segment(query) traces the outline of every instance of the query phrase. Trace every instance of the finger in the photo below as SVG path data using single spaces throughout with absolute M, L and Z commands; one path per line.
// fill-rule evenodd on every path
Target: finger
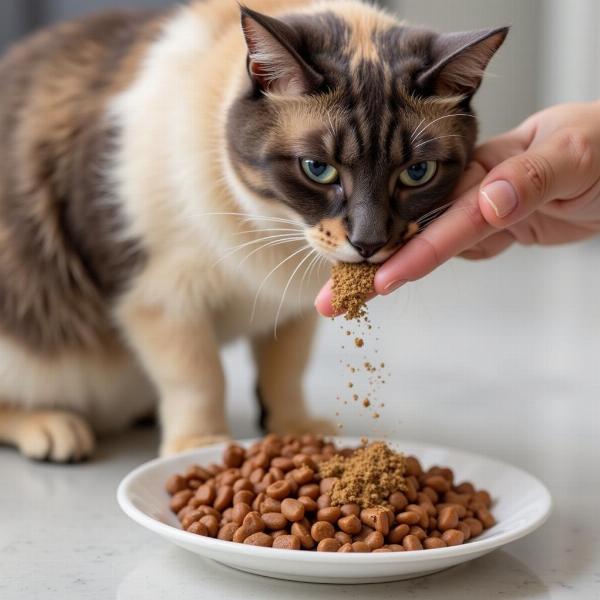
M 593 186 L 600 166 L 597 152 L 588 141 L 586 135 L 571 131 L 556 134 L 547 140 L 524 153 L 508 159 L 492 170 L 482 185 L 480 203 L 481 212 L 488 223 L 499 229 L 510 226 L 524 219 L 541 206 L 557 198 L 569 199 L 582 195 Z
M 336 317 L 344 314 L 344 311 L 335 311 L 332 305 L 333 296 L 332 283 L 331 278 L 323 287 L 317 296 L 315 303 L 315 307 L 319 314 L 325 317 Z M 371 300 L 377 295 L 373 293 L 366 298 L 366 302 Z
M 331 317 L 335 316 L 335 312 L 332 306 L 332 280 L 330 279 L 323 287 L 318 294 L 315 301 L 315 308 L 319 314 L 325 317 Z
M 375 276 L 375 291 L 380 294 L 388 294 L 403 283 L 423 277 L 454 256 L 474 246 L 495 231 L 486 221 L 479 208 L 479 189 L 477 185 L 461 197 L 448 212 L 443 215 L 410 241 L 394 255 L 384 263 Z
M 471 248 L 466 250 L 460 254 L 461 257 L 470 260 L 480 260 L 494 257 L 501 253 L 515 243 L 515 237 L 508 231 L 501 231 L 490 236 Z

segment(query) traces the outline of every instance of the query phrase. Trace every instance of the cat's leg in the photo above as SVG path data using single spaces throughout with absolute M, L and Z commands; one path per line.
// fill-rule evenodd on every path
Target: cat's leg
M 195 315 L 193 321 L 180 317 L 172 309 L 133 307 L 121 313 L 121 317 L 131 342 L 138 354 L 149 376 L 157 387 L 159 394 L 159 415 L 162 432 L 160 454 L 165 455 L 172 454 L 192 448 L 227 439 L 228 435 L 224 403 L 224 376 L 217 342 L 209 315 Z
M 311 433 L 334 434 L 336 429 L 332 423 L 324 419 L 313 419 L 307 411 L 303 398 L 302 381 L 304 370 L 308 361 L 317 318 L 315 314 L 290 321 L 278 328 L 276 340 L 272 334 L 252 340 L 253 350 L 258 371 L 258 390 L 264 418 L 264 426 L 268 431 L 281 434 L 290 433 Z
M 17 447 L 23 455 L 36 460 L 49 460 L 55 462 L 73 462 L 83 460 L 92 454 L 94 447 L 94 436 L 88 424 L 79 416 L 68 411 L 48 410 L 38 410 L 28 411 L 16 406 L 8 405 L 0 405 L 0 443 L 6 444 Z

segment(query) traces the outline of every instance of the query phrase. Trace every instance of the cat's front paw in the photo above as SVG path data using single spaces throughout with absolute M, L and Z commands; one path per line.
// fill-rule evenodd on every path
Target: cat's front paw
M 268 431 L 274 433 L 281 435 L 291 434 L 292 435 L 299 435 L 308 433 L 319 434 L 328 436 L 332 436 L 336 434 L 337 430 L 334 424 L 330 421 L 326 419 L 308 418 L 289 421 L 284 420 L 280 421 L 274 421 L 268 424 Z
M 215 434 L 213 435 L 196 435 L 180 436 L 172 439 L 166 440 L 161 444 L 160 451 L 160 456 L 168 456 L 180 453 L 195 448 L 227 441 L 231 439 L 228 435 L 222 434 Z
M 48 460 L 54 462 L 78 462 L 85 459 L 91 455 L 95 445 L 94 436 L 90 427 L 81 417 L 72 413 L 57 411 L 40 411 L 25 415 L 16 432 L 16 444 L 22 454 L 29 458 L 37 460 Z

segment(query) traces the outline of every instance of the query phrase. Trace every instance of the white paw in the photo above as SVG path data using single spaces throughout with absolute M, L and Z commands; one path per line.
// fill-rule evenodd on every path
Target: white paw
M 331 436 L 336 435 L 337 430 L 334 424 L 330 421 L 325 419 L 305 418 L 305 419 L 290 421 L 272 421 L 268 427 L 269 432 L 275 433 L 281 435 L 291 434 L 292 435 L 299 435 L 309 433 Z
M 77 462 L 83 460 L 91 455 L 95 445 L 94 436 L 88 424 L 80 417 L 72 413 L 55 411 L 46 411 L 44 412 L 34 412 L 24 417 L 16 432 L 16 443 L 21 453 L 31 459 L 42 460 L 49 460 L 55 462 Z
M 227 441 L 231 439 L 228 435 L 222 434 L 216 434 L 212 435 L 195 435 L 181 436 L 163 441 L 160 448 L 160 456 L 167 456 L 183 452 L 195 448 Z

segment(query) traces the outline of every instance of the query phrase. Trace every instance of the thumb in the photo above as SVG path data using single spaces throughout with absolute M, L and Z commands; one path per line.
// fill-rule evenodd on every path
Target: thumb
M 520 155 L 508 159 L 493 169 L 481 184 L 479 198 L 479 206 L 484 219 L 491 225 L 497 228 L 506 228 L 524 219 L 545 203 L 558 198 L 569 199 L 579 196 L 592 186 L 595 181 L 598 159 L 597 154 L 584 134 L 569 132 L 557 134 Z

